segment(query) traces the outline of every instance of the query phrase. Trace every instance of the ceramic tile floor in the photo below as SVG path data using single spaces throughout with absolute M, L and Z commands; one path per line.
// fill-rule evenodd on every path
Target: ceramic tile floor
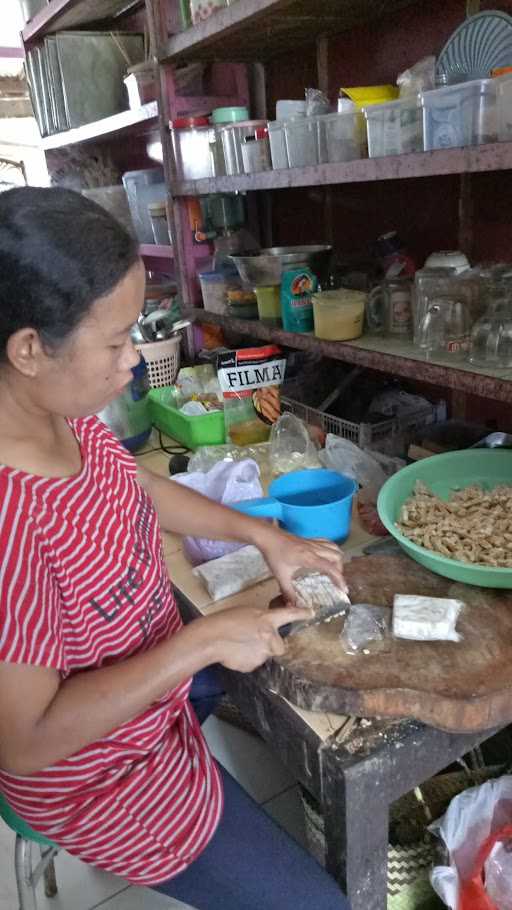
M 286 769 L 261 740 L 212 716 L 204 726 L 206 737 L 214 754 L 247 791 L 293 836 L 304 845 L 305 841 L 304 821 L 298 789 Z M 104 910 L 191 910 L 184 905 L 149 890 L 127 886 L 123 880 L 91 868 L 66 854 L 60 854 L 56 862 L 56 869 L 59 893 L 53 900 L 45 898 L 41 887 L 38 896 L 38 910 L 95 910 L 100 907 Z M 13 850 L 14 835 L 0 820 L 0 910 L 18 910 L 14 877 Z

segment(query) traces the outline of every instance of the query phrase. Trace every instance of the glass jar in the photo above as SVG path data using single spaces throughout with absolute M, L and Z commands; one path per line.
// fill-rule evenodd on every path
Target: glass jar
M 484 315 L 474 323 L 471 334 L 471 342 L 469 360 L 473 365 L 487 367 L 507 369 L 512 367 L 512 282 L 509 277 L 488 285 L 487 289 L 489 297 L 488 307 Z

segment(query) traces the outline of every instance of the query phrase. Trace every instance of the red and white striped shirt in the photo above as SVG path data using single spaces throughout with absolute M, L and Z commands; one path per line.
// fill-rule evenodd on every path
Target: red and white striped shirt
M 64 679 L 79 671 L 116 663 L 134 654 L 147 650 L 182 627 L 164 561 L 157 518 L 151 501 L 137 481 L 135 461 L 96 417 L 72 422 L 82 452 L 82 469 L 77 476 L 61 479 L 42 478 L 8 467 L 0 467 L 0 660 L 55 668 Z M 222 811 L 222 791 L 218 773 L 188 699 L 189 679 L 149 706 L 143 713 L 66 759 L 30 776 L 19 776 L 0 771 L 0 789 L 10 804 L 29 824 L 79 858 L 140 884 L 159 883 L 181 872 L 202 852 L 214 833 Z

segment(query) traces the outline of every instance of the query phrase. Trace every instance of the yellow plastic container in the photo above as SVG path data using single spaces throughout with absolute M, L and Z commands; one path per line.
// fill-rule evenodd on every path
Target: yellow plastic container
M 361 336 L 363 332 L 364 315 L 367 296 L 363 291 L 343 289 L 322 292 L 312 295 L 315 337 L 327 340 L 347 341 L 355 339 Z
M 344 88 L 340 88 L 339 93 L 340 97 L 348 98 L 355 104 L 358 109 L 376 104 L 383 103 L 395 100 L 399 97 L 399 90 L 397 86 L 389 85 L 379 85 L 375 86 L 365 86 Z

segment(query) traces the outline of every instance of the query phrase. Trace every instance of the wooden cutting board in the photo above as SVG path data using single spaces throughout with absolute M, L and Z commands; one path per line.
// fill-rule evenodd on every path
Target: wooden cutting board
M 404 555 L 355 557 L 345 565 L 345 573 L 352 603 L 367 603 L 391 608 L 395 593 L 458 598 L 466 604 L 458 619 L 457 630 L 463 637 L 461 642 L 418 642 L 392 639 L 368 645 L 369 654 L 347 655 L 340 642 L 344 618 L 308 628 L 289 637 L 284 655 L 267 663 L 263 669 L 269 686 L 296 705 L 307 709 L 368 717 L 412 717 L 449 732 L 469 732 L 489 729 L 512 722 L 512 591 L 494 590 L 460 584 L 431 573 Z

